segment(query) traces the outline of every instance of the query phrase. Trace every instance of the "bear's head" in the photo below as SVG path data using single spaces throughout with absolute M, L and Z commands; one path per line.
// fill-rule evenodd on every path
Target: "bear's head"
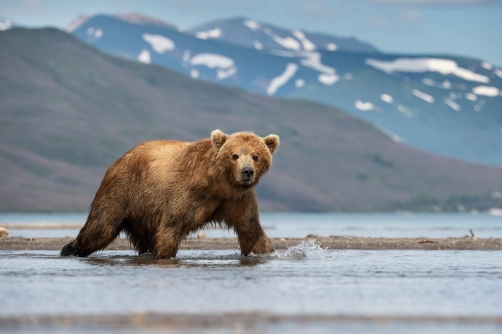
M 219 130 L 216 130 L 211 133 L 211 140 L 215 155 L 215 159 L 218 166 L 225 175 L 229 183 L 235 187 L 247 189 L 255 186 L 263 175 L 268 171 L 272 163 L 272 157 L 279 145 L 279 137 L 272 134 L 262 138 L 251 132 L 240 132 L 228 135 Z

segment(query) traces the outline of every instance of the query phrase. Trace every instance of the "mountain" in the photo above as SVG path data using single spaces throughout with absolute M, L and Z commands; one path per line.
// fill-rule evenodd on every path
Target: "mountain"
M 273 133 L 281 136 L 281 145 L 274 157 L 273 168 L 257 188 L 261 209 L 279 211 L 334 211 L 445 210 L 484 210 L 502 205 L 499 194 L 502 189 L 502 169 L 473 164 L 436 156 L 394 141 L 371 125 L 334 108 L 308 101 L 279 99 L 248 93 L 242 90 L 197 81 L 164 68 L 111 57 L 81 43 L 70 35 L 55 29 L 17 29 L 0 32 L 0 100 L 0 211 L 65 211 L 86 210 L 106 169 L 113 161 L 139 142 L 150 139 L 167 138 L 191 141 L 209 137 L 211 131 L 218 128 L 227 133 L 253 129 L 260 137 Z
M 354 38 L 343 38 L 317 33 L 313 33 L 297 30 L 288 30 L 272 25 L 241 17 L 232 19 L 214 21 L 186 31 L 192 34 L 196 37 L 202 39 L 213 39 L 258 50 L 267 49 L 302 51 L 328 50 L 329 51 L 344 51 L 364 53 L 380 53 L 377 49 L 367 43 L 359 41 Z
M 502 70 L 486 62 L 453 56 L 384 54 L 361 42 L 347 44 L 360 48 L 357 52 L 342 48 L 342 41 L 328 40 L 338 45 L 338 49 L 327 47 L 327 40 L 316 39 L 319 35 L 295 31 L 288 31 L 244 18 L 219 21 L 183 33 L 172 26 L 136 24 L 118 17 L 97 15 L 74 27 L 72 34 L 82 41 L 112 55 L 168 68 L 200 80 L 241 88 L 258 94 L 297 99 L 307 99 L 338 107 L 356 117 L 370 122 L 395 139 L 436 154 L 496 166 L 502 166 Z M 256 40 L 262 45 L 257 49 L 254 44 Z M 362 53 L 364 47 L 371 48 Z
M 153 18 L 136 13 L 129 13 L 127 14 L 123 14 L 115 15 L 114 17 L 123 21 L 142 26 L 152 26 L 165 27 L 171 29 L 176 29 L 176 26 L 170 23 L 163 20 Z M 65 30 L 66 32 L 71 33 L 81 25 L 87 21 L 92 18 L 92 16 L 84 15 L 79 15 Z M 96 36 L 98 36 L 100 32 L 97 32 Z

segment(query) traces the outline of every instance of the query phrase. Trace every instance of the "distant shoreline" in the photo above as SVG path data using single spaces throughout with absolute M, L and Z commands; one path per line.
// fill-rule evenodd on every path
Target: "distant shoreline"
M 301 242 L 313 239 L 324 248 L 336 250 L 451 250 L 502 250 L 502 238 L 473 238 L 469 237 L 457 238 L 433 238 L 429 239 L 419 238 L 379 238 L 336 236 L 325 237 L 310 235 L 305 238 L 270 238 L 275 250 L 283 250 L 293 246 L 297 246 Z M 0 250 L 59 250 L 67 243 L 74 239 L 69 237 L 61 238 L 31 238 L 12 237 L 0 239 Z M 239 250 L 238 238 L 187 238 L 180 246 L 180 250 Z M 123 238 L 118 238 L 105 249 L 108 250 L 132 250 L 129 241 Z

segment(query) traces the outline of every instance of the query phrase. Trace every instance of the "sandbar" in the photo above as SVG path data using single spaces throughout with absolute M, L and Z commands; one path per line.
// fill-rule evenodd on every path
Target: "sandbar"
M 288 248 L 313 239 L 323 248 L 335 250 L 450 250 L 502 250 L 502 238 L 477 238 L 473 237 L 428 239 L 420 238 L 381 238 L 334 236 L 329 237 L 310 235 L 305 238 L 270 238 L 275 250 L 284 250 Z M 69 237 L 61 238 L 31 238 L 9 237 L 0 239 L 0 250 L 58 250 L 74 239 Z M 239 250 L 238 238 L 194 238 L 186 238 L 180 246 L 180 250 Z M 118 238 L 104 250 L 133 250 L 127 238 Z

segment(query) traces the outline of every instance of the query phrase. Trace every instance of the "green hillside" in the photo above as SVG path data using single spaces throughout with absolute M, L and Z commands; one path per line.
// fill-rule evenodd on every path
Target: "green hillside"
M 135 63 L 105 55 L 79 42 L 70 35 L 55 29 L 13 29 L 0 34 L 0 211 L 65 211 L 86 210 L 108 165 L 133 146 L 144 140 L 162 138 L 195 140 L 206 137 L 216 128 L 228 133 L 250 129 L 262 137 L 273 132 L 281 137 L 281 145 L 275 156 L 272 170 L 261 182 L 258 188 L 261 209 L 281 211 L 385 211 L 398 209 L 435 210 L 479 209 L 484 210 L 502 203 L 493 193 L 502 190 L 502 169 L 488 167 L 435 156 L 393 141 L 372 126 L 331 107 L 304 101 L 273 99 L 255 95 L 236 89 L 198 82 L 163 68 Z

